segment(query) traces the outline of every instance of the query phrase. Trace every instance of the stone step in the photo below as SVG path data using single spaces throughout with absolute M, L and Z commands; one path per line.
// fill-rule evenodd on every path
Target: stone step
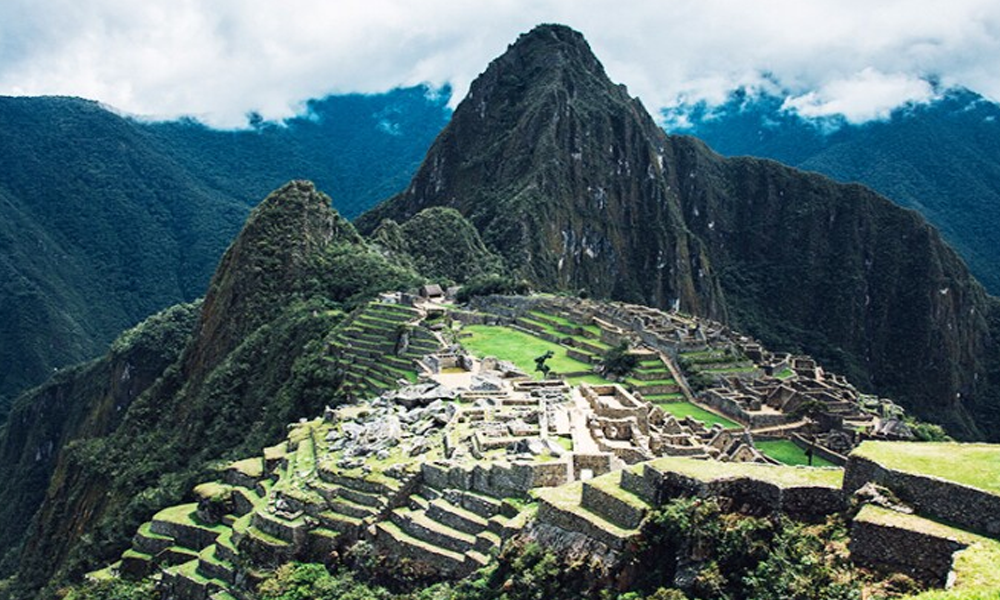
M 419 511 L 427 511 L 430 504 L 430 500 L 418 494 L 413 494 L 408 499 L 408 505 L 412 510 Z
M 215 538 L 226 527 L 219 525 L 210 525 L 199 522 L 197 518 L 197 504 L 192 503 L 165 508 L 157 513 L 151 520 L 149 531 L 158 535 L 171 537 L 181 546 L 199 550 L 214 542 Z
M 355 533 L 363 524 L 362 520 L 357 518 L 330 511 L 326 511 L 319 514 L 319 521 L 327 528 L 342 534 L 350 535 Z
M 138 552 L 150 555 L 155 555 L 167 548 L 175 544 L 174 539 L 170 536 L 154 533 L 151 529 L 151 522 L 147 522 L 140 526 L 132 541 L 133 546 Z
M 155 560 L 158 564 L 165 565 L 176 565 L 197 559 L 197 552 L 187 548 L 179 546 L 172 546 L 163 550 L 155 555 Z
M 482 552 L 475 550 L 470 550 L 465 555 L 465 561 L 466 567 L 470 572 L 485 566 L 490 563 L 490 557 Z
M 622 470 L 621 475 L 621 488 L 635 495 L 642 500 L 651 505 L 659 504 L 658 491 L 658 486 L 655 479 L 647 469 L 645 465 L 639 464 Z
M 238 547 L 240 552 L 241 560 L 246 559 L 250 564 L 266 567 L 276 567 L 290 560 L 295 554 L 296 546 L 269 534 L 255 527 L 250 526 L 240 540 Z
M 489 531 L 502 536 L 506 533 L 510 519 L 503 515 L 498 514 L 488 518 L 488 529 Z
M 118 568 L 121 575 L 127 578 L 134 579 L 141 579 L 151 574 L 156 566 L 154 557 L 147 553 L 139 552 L 131 548 L 122 553 L 120 564 Z
M 355 502 L 343 496 L 331 498 L 327 501 L 328 507 L 333 511 L 345 515 L 361 519 L 377 515 L 380 511 L 375 507 Z
M 488 528 L 488 521 L 481 516 L 450 502 L 443 498 L 439 498 L 429 502 L 429 506 L 426 513 L 431 519 L 457 530 L 474 535 Z
M 400 508 L 393 510 L 390 514 L 391 521 L 396 524 L 404 531 L 410 535 L 436 546 L 460 553 L 475 548 L 475 537 L 433 520 L 421 511 L 412 511 L 408 509 Z
M 216 541 L 216 554 L 221 560 L 225 560 L 232 564 L 238 559 L 238 551 L 235 542 L 233 538 L 234 532 L 230 530 L 220 534 Z
M 558 527 L 567 531 L 576 532 L 603 543 L 613 550 L 622 550 L 630 538 L 638 534 L 637 530 L 624 528 L 581 506 L 582 490 L 582 481 L 555 488 L 543 488 L 538 491 L 539 506 L 536 518 L 541 522 Z
M 476 535 L 476 539 L 475 550 L 485 553 L 489 553 L 500 547 L 502 540 L 498 534 L 490 531 L 482 531 Z
M 393 522 L 381 522 L 376 527 L 376 544 L 394 555 L 401 556 L 424 562 L 447 573 L 456 574 L 463 574 L 468 570 L 465 554 L 448 550 L 429 543 L 410 535 Z
M 318 469 L 318 474 L 323 481 L 333 484 L 345 489 L 340 490 L 339 494 L 357 503 L 375 506 L 361 499 L 359 495 L 349 495 L 348 489 L 372 496 L 392 496 L 402 488 L 403 482 L 393 479 L 383 478 L 378 481 L 373 481 L 345 476 L 333 467 L 321 464 Z
M 650 508 L 650 505 L 633 493 L 622 488 L 622 471 L 616 471 L 583 483 L 581 501 L 581 506 L 624 529 L 637 529 Z
M 306 526 L 301 516 L 292 522 L 278 515 L 269 513 L 266 509 L 258 509 L 253 514 L 250 525 L 274 537 L 290 543 L 295 541 L 296 531 L 304 529 Z
M 217 547 L 213 544 L 201 551 L 198 556 L 198 565 L 197 572 L 208 579 L 217 579 L 231 585 L 235 582 L 235 571 L 233 566 L 227 561 L 220 558 L 217 552 Z
M 482 517 L 487 519 L 502 512 L 502 502 L 495 498 L 481 494 L 469 491 L 455 491 L 461 498 L 457 501 L 446 492 L 446 497 L 454 504 L 459 504 L 464 508 Z
M 212 595 L 227 589 L 228 584 L 221 580 L 205 577 L 198 572 L 199 561 L 195 559 L 165 570 L 163 574 L 162 583 L 167 592 L 165 597 L 182 598 L 186 600 L 207 600 Z

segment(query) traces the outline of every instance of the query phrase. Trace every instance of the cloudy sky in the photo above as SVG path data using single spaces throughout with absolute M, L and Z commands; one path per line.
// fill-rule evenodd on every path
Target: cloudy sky
M 301 112 L 304 100 L 333 93 L 375 92 L 422 83 L 437 87 L 450 82 L 460 98 L 471 80 L 519 34 L 540 22 L 562 22 L 583 32 L 615 81 L 622 82 L 652 110 L 701 101 L 718 103 L 740 85 L 787 94 L 786 106 L 806 116 L 843 115 L 854 122 L 883 117 L 895 106 L 932 99 L 935 86 L 964 86 L 1000 101 L 1000 3 L 995 0 L 632 0 L 422 0 L 418 2 L 398 0 L 141 0 L 4 0 L 0 5 L 0 95 L 62 94 L 93 98 L 132 114 L 165 119 L 187 114 L 219 127 L 240 127 L 251 110 L 275 120 Z

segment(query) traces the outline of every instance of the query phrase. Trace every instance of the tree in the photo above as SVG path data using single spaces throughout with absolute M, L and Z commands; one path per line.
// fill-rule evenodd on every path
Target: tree
M 639 361 L 638 356 L 629 352 L 630 348 L 627 342 L 623 341 L 622 342 L 608 350 L 605 354 L 602 361 L 602 369 L 605 376 L 622 377 L 626 376 L 638 367 Z

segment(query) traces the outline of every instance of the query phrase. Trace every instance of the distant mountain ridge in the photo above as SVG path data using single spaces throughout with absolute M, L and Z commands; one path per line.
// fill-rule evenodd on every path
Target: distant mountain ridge
M 350 218 L 405 185 L 431 141 L 450 116 L 446 94 L 435 98 L 419 86 L 375 96 L 337 96 L 310 102 L 308 115 L 282 124 L 260 123 L 247 131 L 216 131 L 192 121 L 144 123 L 120 116 L 91 101 L 69 98 L 0 98 L 0 416 L 18 392 L 44 381 L 55 369 L 98 356 L 121 330 L 168 306 L 200 297 L 221 255 L 258 199 L 292 178 L 309 177 L 333 194 L 335 204 Z
M 966 89 L 951 89 L 934 102 L 899 108 L 887 119 L 856 125 L 840 122 L 817 122 L 806 120 L 783 109 L 783 97 L 735 93 L 727 103 L 713 110 L 694 110 L 685 115 L 688 124 L 667 129 L 703 138 L 713 149 L 727 156 L 746 155 L 770 158 L 807 170 L 818 171 L 840 181 L 864 183 L 905 207 L 916 209 L 936 226 L 967 262 L 971 271 L 993 293 L 1000 293 L 1000 230 L 994 225 L 1000 221 L 1000 105 Z

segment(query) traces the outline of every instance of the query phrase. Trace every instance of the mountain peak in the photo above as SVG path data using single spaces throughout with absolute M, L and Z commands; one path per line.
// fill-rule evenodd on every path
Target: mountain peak
M 544 89 L 566 89 L 575 90 L 578 82 L 589 82 L 599 87 L 616 87 L 608 78 L 600 62 L 581 33 L 564 25 L 552 24 L 543 24 L 520 36 L 515 42 L 509 45 L 505 53 L 493 61 L 482 75 L 474 81 L 470 89 L 469 99 L 479 101 L 499 96 L 503 98 L 513 94 Z
M 240 342 L 242 337 L 281 310 L 288 298 L 311 284 L 316 267 L 316 257 L 333 244 L 364 245 L 362 240 L 352 225 L 332 208 L 329 196 L 317 190 L 311 181 L 291 181 L 273 192 L 252 211 L 244 227 L 223 257 L 209 287 L 204 304 L 198 343 L 188 358 L 189 367 L 202 368 L 216 357 L 222 357 Z

